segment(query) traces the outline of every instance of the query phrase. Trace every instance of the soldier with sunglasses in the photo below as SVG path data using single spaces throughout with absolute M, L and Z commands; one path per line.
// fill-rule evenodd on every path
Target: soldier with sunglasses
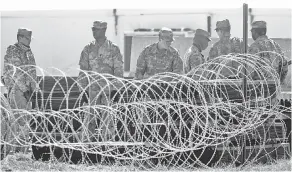
M 94 98 L 100 90 L 99 86 L 95 85 L 94 84 L 90 86 L 90 93 L 88 87 L 87 89 L 88 83 L 88 78 L 86 78 L 84 71 L 90 71 L 98 73 L 104 73 L 113 75 L 119 77 L 123 77 L 123 59 L 118 46 L 111 41 L 107 39 L 105 35 L 107 28 L 107 23 L 103 21 L 94 21 L 92 29 L 93 36 L 95 40 L 86 45 L 82 51 L 79 63 L 81 70 L 79 74 L 80 91 L 86 90 L 86 94 L 88 94 L 89 98 Z M 84 99 L 86 102 L 88 100 Z
M 107 22 L 101 21 L 94 21 L 92 28 L 92 33 L 95 40 L 86 45 L 81 53 L 79 64 L 81 70 L 79 74 L 78 79 L 81 94 L 83 94 L 83 101 L 92 105 L 108 105 L 110 96 L 111 88 L 105 80 L 98 76 L 93 73 L 106 74 L 110 74 L 119 77 L 123 77 L 123 58 L 120 51 L 119 47 L 111 41 L 107 39 L 106 35 L 107 26 Z M 92 118 L 91 116 L 89 124 L 89 131 L 93 133 L 95 132 L 96 126 L 100 124 L 99 118 Z M 100 123 L 104 126 L 101 127 L 103 133 L 108 132 L 112 129 L 110 122 L 105 122 L 104 120 Z M 105 113 L 101 112 L 102 119 L 105 118 L 109 119 L 106 112 Z M 92 114 L 96 113 L 95 109 L 91 109 L 90 112 Z M 90 73 L 92 77 L 87 77 L 85 73 Z M 91 80 L 91 84 L 89 87 L 89 80 Z

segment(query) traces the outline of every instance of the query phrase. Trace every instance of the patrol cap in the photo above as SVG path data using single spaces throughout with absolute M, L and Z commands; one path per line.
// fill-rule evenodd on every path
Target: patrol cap
M 32 35 L 32 31 L 30 29 L 24 28 L 19 28 L 17 34 L 20 35 L 28 37 L 31 37 Z
M 168 40 L 172 41 L 176 40 L 174 39 L 172 30 L 169 28 L 163 27 L 159 32 L 160 39 L 161 38 L 165 40 Z
M 205 37 L 210 41 L 211 41 L 210 37 L 210 33 L 202 29 L 196 29 L 195 36 L 201 36 Z
M 252 28 L 266 28 L 266 24 L 267 25 L 265 21 L 254 21 L 252 24 Z
M 224 19 L 226 20 L 218 21 L 216 23 L 216 29 L 215 30 L 223 28 L 226 28 L 231 27 L 230 24 L 229 20 L 228 19 Z
M 93 24 L 93 28 L 101 29 L 106 28 L 107 28 L 107 22 L 106 22 L 99 20 L 98 21 L 94 21 Z

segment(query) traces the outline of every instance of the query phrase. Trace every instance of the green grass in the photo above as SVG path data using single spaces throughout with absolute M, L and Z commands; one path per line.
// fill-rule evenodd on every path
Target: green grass
M 1 161 L 1 171 L 59 171 L 102 171 L 100 172 L 109 171 L 137 171 L 139 170 L 132 167 L 120 166 L 113 166 L 95 165 L 83 164 L 75 165 L 71 164 L 52 161 L 53 162 L 46 162 L 36 161 L 31 158 L 31 154 L 23 154 L 19 153 L 14 155 L 8 155 L 5 159 Z M 210 169 L 205 169 L 201 168 L 189 170 L 185 169 L 172 169 L 168 170 L 164 168 L 160 168 L 154 171 L 214 171 L 218 172 L 223 171 L 221 172 L 232 171 L 291 171 L 291 160 L 286 160 L 282 159 L 284 160 L 279 160 L 275 163 L 265 164 L 250 164 L 243 167 L 242 168 L 238 167 L 228 167 L 230 166 L 222 167 L 218 167 Z M 142 169 L 138 171 L 143 171 Z

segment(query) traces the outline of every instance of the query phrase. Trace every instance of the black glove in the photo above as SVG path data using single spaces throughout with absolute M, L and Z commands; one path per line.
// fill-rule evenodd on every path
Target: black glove
M 82 96 L 82 102 L 88 103 L 89 96 L 88 91 L 85 91 Z
M 238 76 L 234 75 L 230 75 L 229 77 L 228 75 L 228 79 L 238 79 Z
M 29 90 L 27 90 L 27 91 L 23 93 L 25 98 L 26 98 L 27 101 L 29 101 L 31 94 Z

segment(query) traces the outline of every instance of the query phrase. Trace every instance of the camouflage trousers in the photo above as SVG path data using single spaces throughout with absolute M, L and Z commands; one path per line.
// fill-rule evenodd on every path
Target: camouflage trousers
M 93 91 L 93 90 L 89 92 L 89 96 L 90 100 L 88 113 L 86 122 L 85 122 L 88 126 L 88 130 L 89 136 L 91 141 L 108 141 L 114 139 L 115 134 L 114 125 L 114 119 L 111 113 L 109 113 L 108 108 L 105 107 L 109 105 L 109 95 L 105 94 L 99 94 L 99 91 Z
M 31 103 L 27 101 L 22 91 L 18 89 L 13 89 L 9 92 L 8 96 L 8 100 L 11 108 L 11 113 L 10 123 L 12 132 L 14 132 L 14 136 L 13 145 L 15 145 L 14 151 L 17 152 L 25 152 L 29 146 L 28 141 L 29 143 L 29 122 L 31 117 L 30 116 L 26 111 L 31 109 Z

